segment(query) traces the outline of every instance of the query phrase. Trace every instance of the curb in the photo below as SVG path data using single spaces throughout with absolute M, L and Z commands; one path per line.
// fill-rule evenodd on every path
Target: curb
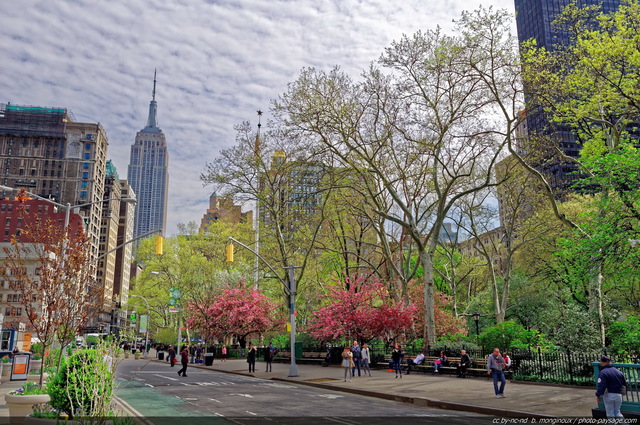
M 139 412 L 125 401 L 121 398 L 117 396 L 113 397 L 114 404 L 130 418 L 136 421 L 139 425 L 154 425 L 154 423 L 147 419 Z
M 512 418 L 534 418 L 538 419 L 549 418 L 557 418 L 557 416 L 513 410 L 509 410 L 468 404 L 445 401 L 434 399 L 396 395 L 354 388 L 341 387 L 323 384 L 283 378 L 273 377 L 268 380 L 309 386 L 333 391 L 349 393 L 368 397 L 388 400 L 445 410 L 463 411 L 468 412 L 492 416 Z M 189 367 L 224 373 L 253 377 L 256 376 L 250 373 L 212 369 L 210 367 L 190 364 Z M 162 360 L 155 359 L 152 361 L 163 362 Z

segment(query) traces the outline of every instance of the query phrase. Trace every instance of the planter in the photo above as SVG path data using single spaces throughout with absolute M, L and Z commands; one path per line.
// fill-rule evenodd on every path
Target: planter
M 140 359 L 141 355 L 141 353 L 140 352 L 136 352 L 135 354 L 134 352 L 134 357 L 136 360 Z
M 129 358 L 129 353 L 130 352 L 126 351 L 124 353 L 124 358 L 127 359 Z
M 12 363 L 8 362 L 10 363 L 3 363 L 2 366 L 2 370 L 1 374 L 2 378 L 2 381 L 7 381 L 10 376 L 11 369 Z
M 23 425 L 80 425 L 88 422 L 86 418 L 83 420 L 75 420 L 59 419 L 37 418 L 29 416 L 25 418 Z M 113 420 L 107 420 L 103 422 L 103 425 L 113 425 Z
M 9 409 L 10 423 L 20 425 L 24 423 L 25 418 L 33 412 L 33 406 L 39 404 L 48 403 L 51 397 L 47 394 L 25 395 L 15 395 L 5 394 L 5 400 Z

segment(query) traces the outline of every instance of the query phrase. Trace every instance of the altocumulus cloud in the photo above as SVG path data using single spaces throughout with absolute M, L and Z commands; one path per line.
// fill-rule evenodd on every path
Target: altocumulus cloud
M 354 76 L 376 59 L 393 40 L 421 29 L 433 29 L 438 24 L 446 30 L 463 9 L 476 6 L 460 0 L 443 1 L 274 0 L 155 0 L 116 0 L 105 2 L 86 0 L 22 0 L 0 3 L 0 102 L 67 107 L 74 113 L 77 120 L 102 123 L 109 136 L 109 157 L 114 160 L 121 177 L 126 177 L 130 148 L 136 132 L 145 125 L 152 86 L 153 70 L 158 67 L 159 125 L 166 134 L 170 150 L 169 233 L 175 233 L 177 222 L 199 221 L 208 203 L 209 189 L 202 187 L 198 177 L 206 162 L 214 158 L 219 150 L 234 144 L 233 125 L 245 120 L 256 121 L 256 109 L 268 110 L 269 100 L 277 97 L 305 66 L 326 69 L 339 65 Z M 512 0 L 487 0 L 482 3 L 513 10 Z

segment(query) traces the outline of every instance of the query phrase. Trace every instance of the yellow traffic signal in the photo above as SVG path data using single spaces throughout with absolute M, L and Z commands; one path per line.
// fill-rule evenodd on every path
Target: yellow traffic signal
M 233 262 L 234 260 L 234 246 L 232 243 L 228 243 L 226 246 L 226 262 Z
M 155 243 L 155 254 L 158 255 L 163 255 L 163 237 L 161 236 L 156 236 Z

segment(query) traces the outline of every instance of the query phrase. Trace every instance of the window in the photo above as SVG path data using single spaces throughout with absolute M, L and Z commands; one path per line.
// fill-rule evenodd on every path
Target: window
M 82 174 L 82 178 L 84 179 L 88 179 L 88 174 L 90 173 L 86 172 L 83 172 Z
M 89 169 L 90 165 L 90 164 L 86 162 L 83 164 L 83 168 L 87 170 Z
M 90 143 L 86 143 L 85 146 L 85 150 L 91 150 L 91 145 Z
M 5 225 L 8 226 L 10 225 L 11 219 L 12 218 L 8 217 L 7 216 Z
M 84 154 L 84 159 L 87 160 L 91 159 L 91 153 L 88 152 Z
M 80 194 L 80 199 L 86 199 L 87 195 L 87 192 L 85 191 L 81 191 Z
M 81 187 L 82 189 L 86 189 L 88 184 L 88 182 L 84 181 L 82 182 L 81 183 Z

